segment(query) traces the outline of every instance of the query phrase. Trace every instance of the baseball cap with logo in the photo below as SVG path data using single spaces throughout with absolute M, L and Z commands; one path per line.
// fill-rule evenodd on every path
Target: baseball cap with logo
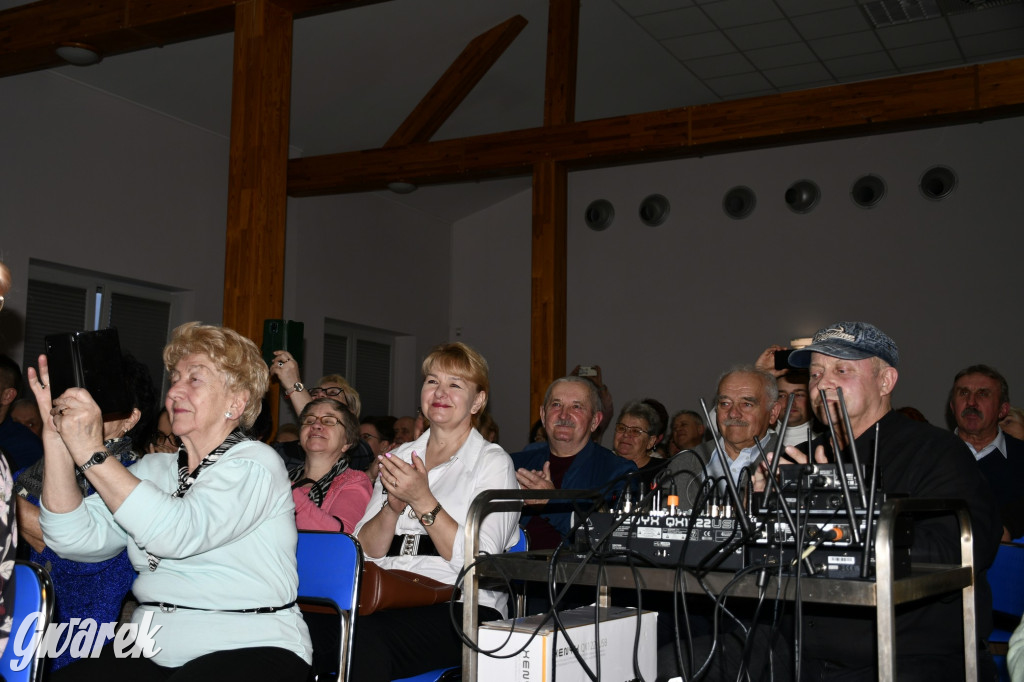
M 898 367 L 899 359 L 898 347 L 890 337 L 876 327 L 866 322 L 838 322 L 816 332 L 810 345 L 794 351 L 789 358 L 789 364 L 794 367 L 809 367 L 811 359 L 811 354 L 816 352 L 832 357 L 849 360 L 860 360 L 876 356 L 894 367 Z

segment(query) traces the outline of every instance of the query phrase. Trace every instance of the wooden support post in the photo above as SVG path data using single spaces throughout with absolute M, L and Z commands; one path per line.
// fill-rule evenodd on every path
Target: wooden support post
M 564 166 L 552 161 L 544 161 L 535 165 L 533 180 L 531 314 L 530 425 L 537 419 L 546 389 L 552 380 L 566 374 L 566 280 L 567 236 L 566 204 L 567 192 L 567 172 Z
M 567 251 L 567 167 L 563 164 L 549 158 L 533 166 L 531 321 L 530 412 L 528 425 L 537 419 L 548 384 L 566 373 L 567 297 L 566 291 Z M 579 0 L 550 0 L 544 117 L 544 128 L 572 123 L 574 118 L 579 14 Z
M 283 305 L 291 64 L 293 16 L 269 0 L 247 0 L 237 4 L 235 32 L 224 295 L 223 324 L 260 343 L 264 319 L 281 317 Z M 277 406 L 275 389 L 271 394 L 271 406 Z

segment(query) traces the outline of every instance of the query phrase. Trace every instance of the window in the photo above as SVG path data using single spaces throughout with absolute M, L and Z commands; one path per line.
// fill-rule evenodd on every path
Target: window
M 164 374 L 162 352 L 172 329 L 186 320 L 188 294 L 184 291 L 101 273 L 34 260 L 30 261 L 27 296 L 24 366 L 36 366 L 38 356 L 46 350 L 44 340 L 47 335 L 116 327 L 122 351 L 128 352 L 149 368 L 155 386 L 162 388 Z
M 360 416 L 377 416 L 391 414 L 391 395 L 395 333 L 328 319 L 325 323 L 323 374 L 342 374 L 359 392 L 362 407 Z

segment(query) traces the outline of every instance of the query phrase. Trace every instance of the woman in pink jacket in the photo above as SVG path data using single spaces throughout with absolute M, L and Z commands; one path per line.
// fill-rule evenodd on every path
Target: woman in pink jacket
M 331 398 L 318 398 L 306 404 L 299 415 L 300 429 L 299 440 L 306 454 L 304 463 L 289 472 L 296 509 L 296 523 L 299 530 L 351 532 L 364 513 L 371 494 L 371 484 L 366 474 L 348 467 L 348 450 L 354 447 L 360 437 L 359 426 L 353 414 L 342 404 Z

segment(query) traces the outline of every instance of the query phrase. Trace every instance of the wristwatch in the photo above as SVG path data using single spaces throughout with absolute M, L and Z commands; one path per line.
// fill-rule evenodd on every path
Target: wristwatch
M 104 450 L 95 452 L 93 454 L 87 461 L 80 466 L 80 470 L 84 472 L 86 470 L 96 465 L 101 464 L 110 456 L 110 453 Z
M 442 507 L 441 503 L 438 502 L 437 506 L 430 511 L 424 514 L 420 517 L 420 521 L 423 526 L 429 526 L 433 524 L 436 519 L 436 515 L 441 511 Z
M 283 392 L 285 397 L 291 396 L 290 395 L 295 392 L 301 392 L 305 390 L 304 385 L 300 382 L 295 382 L 293 386 L 293 390 Z

